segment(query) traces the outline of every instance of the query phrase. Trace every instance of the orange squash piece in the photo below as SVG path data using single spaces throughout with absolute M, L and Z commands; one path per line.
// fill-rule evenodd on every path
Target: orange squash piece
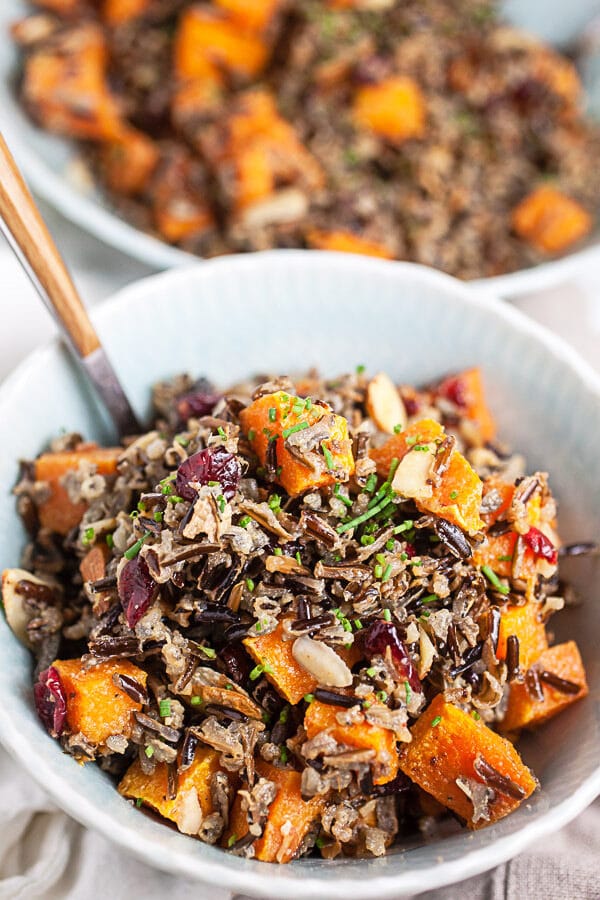
M 578 648 L 573 640 L 544 650 L 533 666 L 539 672 L 545 671 L 578 687 L 580 690 L 569 693 L 562 691 L 543 681 L 544 701 L 539 701 L 531 696 L 525 683 L 511 683 L 507 710 L 502 723 L 502 731 L 510 732 L 525 728 L 534 728 L 554 716 L 565 708 L 586 696 L 589 692 L 584 668 Z
M 403 748 L 400 758 L 400 769 L 423 789 L 466 821 L 469 828 L 476 829 L 499 820 L 513 811 L 534 791 L 537 785 L 536 779 L 522 761 L 516 750 L 510 742 L 492 731 L 480 720 L 476 720 L 467 713 L 445 700 L 442 694 L 438 694 L 417 721 L 411 730 L 413 740 Z M 496 789 L 488 808 L 490 819 L 472 822 L 473 808 L 472 802 L 456 783 L 457 778 L 473 779 L 483 783 L 483 779 L 476 772 L 474 764 L 478 758 L 520 787 L 523 795 L 519 800 Z
M 213 775 L 222 769 L 219 763 L 219 754 L 211 748 L 198 746 L 191 766 L 178 774 L 176 796 L 171 800 L 168 795 L 168 766 L 164 763 L 157 764 L 153 773 L 146 776 L 141 768 L 140 762 L 137 758 L 127 771 L 118 786 L 118 791 L 122 796 L 138 801 L 154 810 L 164 818 L 179 824 L 182 816 L 182 804 L 190 791 L 195 791 L 204 817 L 214 812 L 210 788 L 210 782 Z
M 547 185 L 536 189 L 522 200 L 512 213 L 512 227 L 517 234 L 541 252 L 551 254 L 560 253 L 587 235 L 592 228 L 593 220 L 590 214 L 578 203 L 554 187 Z
M 214 0 L 214 5 L 227 13 L 229 17 L 242 27 L 254 32 L 263 32 L 273 20 L 282 4 L 282 0 L 253 0 L 249 2 L 245 0 Z
M 354 471 L 354 462 L 346 419 L 332 413 L 329 407 L 312 403 L 308 409 L 306 401 L 280 391 L 259 398 L 240 413 L 241 424 L 262 464 L 266 461 L 267 449 L 271 440 L 276 443 L 276 465 L 281 468 L 277 480 L 292 497 L 309 490 L 347 481 Z M 305 465 L 286 449 L 285 440 L 292 435 L 313 426 L 320 422 L 326 429 L 327 437 L 318 440 L 311 458 L 314 468 Z
M 108 25 L 113 27 L 125 24 L 135 19 L 140 17 L 150 10 L 152 4 L 152 0 L 104 0 L 102 8 L 102 15 L 103 19 Z
M 416 504 L 420 510 L 429 512 L 446 519 L 471 534 L 479 533 L 484 524 L 479 515 L 483 483 L 462 454 L 454 450 L 450 457 L 448 467 L 442 475 L 439 486 L 432 487 L 431 496 L 416 498 Z M 387 477 L 393 460 L 397 458 L 401 462 L 407 454 L 417 452 L 425 454 L 423 450 L 415 451 L 415 447 L 433 446 L 437 450 L 446 437 L 445 431 L 439 423 L 429 419 L 423 419 L 409 425 L 402 433 L 391 436 L 381 447 L 370 450 L 370 455 L 376 464 L 378 474 L 382 477 Z M 393 488 L 400 471 L 401 465 L 392 483 Z M 426 458 L 431 459 L 432 450 L 428 449 Z
M 55 44 L 36 47 L 24 62 L 23 93 L 26 102 L 38 121 L 49 130 L 86 140 L 108 140 L 118 138 L 124 126 L 119 105 L 109 89 L 106 77 L 108 54 L 105 38 L 101 28 L 89 22 L 70 29 Z
M 446 379 L 438 386 L 436 393 L 457 403 L 465 415 L 476 424 L 479 431 L 481 442 L 486 443 L 494 438 L 496 431 L 495 423 L 486 403 L 484 386 L 480 368 L 472 368 Z
M 256 204 L 271 197 L 284 187 L 300 185 L 306 191 L 319 191 L 324 185 L 324 173 L 319 163 L 300 141 L 292 125 L 279 114 L 273 95 L 267 89 L 257 88 L 238 95 L 228 116 L 220 117 L 214 139 L 201 141 L 204 154 L 214 170 L 231 172 L 231 176 L 223 187 L 229 201 L 238 215 L 246 212 Z
M 269 809 L 269 814 L 262 837 L 254 843 L 256 859 L 266 862 L 288 863 L 294 857 L 307 833 L 315 821 L 319 819 L 325 805 L 325 799 L 317 796 L 305 802 L 301 795 L 301 774 L 293 769 L 277 768 L 260 759 L 255 762 L 258 776 L 273 781 L 277 788 L 277 794 Z M 231 812 L 229 829 L 223 841 L 223 846 L 228 847 L 246 835 L 248 831 L 246 816 L 242 809 L 242 801 L 239 795 L 235 799 Z
M 385 259 L 393 259 L 394 255 L 387 247 L 374 241 L 359 237 L 351 232 L 342 230 L 328 231 L 316 229 L 311 229 L 306 236 L 309 246 L 315 249 L 360 254 Z
M 117 461 L 121 452 L 121 448 L 102 448 L 92 444 L 86 444 L 77 450 L 42 454 L 35 462 L 35 481 L 43 481 L 48 483 L 50 491 L 49 498 L 37 507 L 41 525 L 64 536 L 78 524 L 87 508 L 87 503 L 72 503 L 60 480 L 69 470 L 77 470 L 80 462 L 90 463 L 96 466 L 96 473 L 103 475 L 113 475 L 116 471 Z
M 270 633 L 254 638 L 246 638 L 243 642 L 250 655 L 260 665 L 268 664 L 265 676 L 288 702 L 295 705 L 306 695 L 314 691 L 317 686 L 317 682 L 295 659 L 292 653 L 293 640 L 285 642 L 282 638 L 284 621 L 280 621 L 276 629 Z
M 540 607 L 538 603 L 531 601 L 522 606 L 507 605 L 501 609 L 501 613 L 497 654 L 497 658 L 503 661 L 506 657 L 507 638 L 512 635 L 516 636 L 519 641 L 519 665 L 522 671 L 526 671 L 532 664 L 536 662 L 548 647 L 548 640 L 545 625 L 539 618 Z
M 260 36 L 242 27 L 238 21 L 214 8 L 192 6 L 184 12 L 180 20 L 175 42 L 175 69 L 177 77 L 183 81 L 208 78 L 220 81 L 222 71 L 247 79 L 255 78 L 262 70 L 267 62 L 269 49 Z
M 126 659 L 108 660 L 86 669 L 78 658 L 71 660 L 56 660 L 52 664 L 59 674 L 66 696 L 67 709 L 66 720 L 70 732 L 74 734 L 81 733 L 88 742 L 94 745 L 101 745 L 113 734 L 123 734 L 128 738 L 132 725 L 132 712 L 141 710 L 141 705 L 114 684 L 112 675 L 123 674 L 133 678 L 145 687 L 147 674 Z
M 100 163 L 104 180 L 109 188 L 117 194 L 126 195 L 136 195 L 143 191 L 158 163 L 160 155 L 157 144 L 143 133 L 133 128 L 127 128 L 120 137 L 105 143 L 101 149 Z
M 309 740 L 326 730 L 337 742 L 353 748 L 375 750 L 376 757 L 372 764 L 374 783 L 378 785 L 385 784 L 397 776 L 399 767 L 399 758 L 396 738 L 393 731 L 366 722 L 353 725 L 341 725 L 336 718 L 337 713 L 348 712 L 344 708 L 322 703 L 316 700 L 309 704 L 305 716 L 304 725 Z
M 353 109 L 355 122 L 359 128 L 371 131 L 394 144 L 401 144 L 407 140 L 423 137 L 425 130 L 426 110 L 425 99 L 417 83 L 407 76 L 396 76 L 375 84 L 362 86 L 355 95 Z

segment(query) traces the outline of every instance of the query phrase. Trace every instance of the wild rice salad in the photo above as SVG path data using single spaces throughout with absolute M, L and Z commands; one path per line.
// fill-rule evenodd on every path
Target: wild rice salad
M 26 109 L 40 126 L 81 141 L 86 161 L 71 172 L 84 191 L 99 183 L 125 218 L 166 241 L 202 255 L 280 247 L 330 249 L 419 261 L 468 279 L 520 269 L 571 249 L 591 232 L 600 206 L 600 181 L 597 176 L 600 130 L 582 115 L 582 88 L 573 62 L 506 24 L 488 0 L 251 0 L 35 0 L 36 11 L 14 26 L 13 34 L 22 51 L 20 93 Z
M 534 727 L 587 694 L 585 671 L 575 642 L 551 645 L 547 621 L 564 604 L 565 590 L 557 575 L 558 555 L 585 553 L 587 546 L 560 547 L 547 473 L 524 474 L 524 461 L 498 444 L 477 368 L 421 389 L 394 385 L 384 372 L 369 378 L 361 368 L 331 381 L 312 373 L 295 380 L 283 377 L 239 385 L 222 395 L 208 382 L 179 377 L 154 389 L 155 424 L 150 431 L 111 449 L 83 442 L 76 433 L 60 437 L 36 461 L 24 463 L 17 489 L 18 509 L 30 537 L 20 569 L 5 569 L 1 583 L 8 624 L 36 657 L 33 694 L 40 720 L 65 751 L 80 762 L 96 761 L 130 802 L 175 824 L 179 831 L 242 856 L 281 864 L 304 855 L 380 856 L 414 836 L 461 822 L 476 830 L 512 812 L 536 790 L 537 780 L 511 743 L 520 730 Z

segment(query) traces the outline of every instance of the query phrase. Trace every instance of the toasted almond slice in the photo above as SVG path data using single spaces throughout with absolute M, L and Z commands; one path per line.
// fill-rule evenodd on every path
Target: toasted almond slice
M 32 648 L 27 635 L 27 626 L 32 616 L 25 608 L 23 595 L 16 589 L 20 581 L 27 581 L 41 585 L 48 585 L 44 581 L 24 569 L 14 568 L 4 570 L 2 574 L 2 599 L 6 618 L 9 626 L 21 643 L 30 648 Z
M 369 415 L 380 430 L 392 435 L 396 426 L 406 427 L 407 421 L 406 409 L 397 389 L 388 375 L 379 372 L 369 383 L 367 390 L 366 404 Z
M 417 445 L 401 459 L 392 482 L 392 487 L 395 492 L 403 497 L 419 500 L 424 500 L 432 497 L 433 491 L 430 481 L 433 463 L 435 459 L 436 447 L 432 442 L 428 444 Z
M 347 687 L 352 684 L 352 674 L 346 663 L 341 658 L 332 648 L 322 642 L 316 641 L 307 636 L 301 636 L 295 640 L 292 649 L 293 658 L 322 685 L 329 687 Z

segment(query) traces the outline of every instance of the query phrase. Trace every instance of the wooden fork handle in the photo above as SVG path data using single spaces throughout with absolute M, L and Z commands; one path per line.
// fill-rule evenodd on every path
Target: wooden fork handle
M 100 347 L 99 339 L 93 327 L 69 273 L 19 171 L 2 135 L 0 133 L 0 216 L 4 222 L 3 230 L 32 277 L 40 294 L 69 335 L 75 350 L 84 360 Z

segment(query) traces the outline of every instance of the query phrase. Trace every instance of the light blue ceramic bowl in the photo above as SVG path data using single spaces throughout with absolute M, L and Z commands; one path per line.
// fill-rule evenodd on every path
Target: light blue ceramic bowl
M 365 364 L 370 372 L 385 370 L 396 380 L 423 381 L 466 366 L 482 364 L 501 435 L 527 455 L 530 467 L 549 471 L 560 505 L 561 531 L 566 540 L 600 538 L 600 382 L 567 346 L 515 311 L 495 301 L 482 303 L 470 289 L 446 276 L 411 264 L 389 263 L 344 255 L 281 252 L 227 258 L 160 275 L 128 288 L 97 312 L 96 324 L 140 415 L 147 415 L 150 382 L 184 370 L 207 375 L 223 386 L 256 371 L 294 372 L 316 365 L 330 375 Z M 493 827 L 406 850 L 375 861 L 305 861 L 282 867 L 238 859 L 167 829 L 127 804 L 96 766 L 79 767 L 43 732 L 32 707 L 29 657 L 0 618 L 0 684 L 0 739 L 65 811 L 152 865 L 255 896 L 319 900 L 399 897 L 459 880 L 500 863 L 574 818 L 600 791 L 600 662 L 597 651 L 600 628 L 600 573 L 591 561 L 579 561 L 571 573 L 585 603 L 557 617 L 560 635 L 575 636 L 581 648 L 591 684 L 590 696 L 523 744 L 524 757 L 541 779 L 542 788 L 517 813 Z M 0 461 L 0 567 L 17 564 L 24 540 L 10 493 L 17 476 L 17 459 L 36 455 L 62 427 L 104 442 L 112 437 L 86 386 L 61 347 L 55 343 L 34 353 L 0 389 L 3 446 Z

